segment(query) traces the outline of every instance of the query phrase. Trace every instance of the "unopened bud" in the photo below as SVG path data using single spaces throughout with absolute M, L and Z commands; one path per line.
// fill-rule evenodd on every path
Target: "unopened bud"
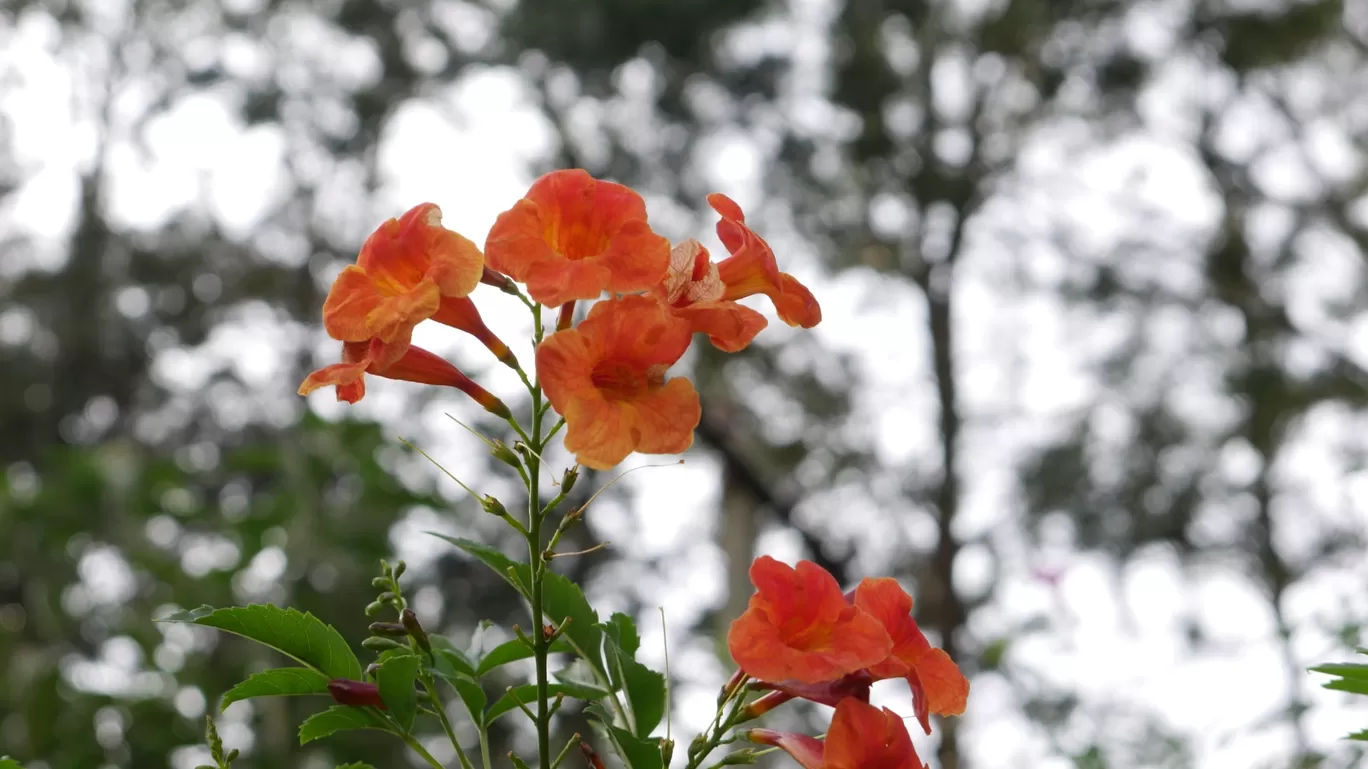
M 382 611 L 386 608 L 386 604 L 384 602 L 377 600 L 367 605 L 365 609 L 365 614 L 368 616 L 374 616 Z
M 362 646 L 367 649 L 378 652 L 393 649 L 404 648 L 401 644 L 389 638 L 373 636 L 367 638 L 362 641 Z
M 670 765 L 675 745 L 675 740 L 662 738 L 659 742 L 662 758 L 662 764 L 667 767 Z
M 512 295 L 517 295 L 517 289 L 513 281 L 510 277 L 492 269 L 485 265 L 480 282 L 497 288 Z
M 377 577 L 372 579 L 371 584 L 374 588 L 386 590 L 392 588 L 391 580 L 386 577 Z
M 500 461 L 516 469 L 521 469 L 522 465 L 517 455 L 505 444 L 501 441 L 494 439 L 491 454 Z
M 377 600 L 383 603 L 397 603 L 399 599 L 398 595 L 395 592 L 387 591 L 380 594 L 377 598 Z
M 409 634 L 405 626 L 398 623 L 388 622 L 376 622 L 370 624 L 368 629 L 372 633 L 380 636 L 403 637 Z
M 348 679 L 334 679 L 327 684 L 329 692 L 333 699 L 340 704 L 359 707 L 372 706 L 386 709 L 380 696 L 377 685 Z
M 393 579 L 396 581 L 403 575 L 406 570 L 407 566 L 405 561 L 399 560 L 395 565 L 393 573 Z
M 491 496 L 487 495 L 481 499 L 481 504 L 485 512 L 495 516 L 503 517 L 507 515 L 506 509 L 499 500 Z
M 225 763 L 229 763 L 235 760 L 239 757 L 240 753 L 239 749 L 234 748 L 228 752 L 228 753 L 225 757 Z
M 410 637 L 412 637 L 423 651 L 427 652 L 431 652 L 431 645 L 427 634 L 420 624 L 414 612 L 409 609 L 405 609 L 401 615 L 402 626 Z
M 379 667 L 379 663 L 369 663 L 365 669 L 365 675 L 369 678 L 373 678 L 378 675 Z
M 578 478 L 578 465 L 577 465 L 566 470 L 562 478 L 561 489 L 561 493 L 566 494 L 572 491 Z

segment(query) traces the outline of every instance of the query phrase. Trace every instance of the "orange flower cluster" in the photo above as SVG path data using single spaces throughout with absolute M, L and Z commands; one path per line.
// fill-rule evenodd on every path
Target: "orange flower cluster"
M 814 563 L 802 560 L 795 568 L 764 555 L 753 562 L 749 575 L 757 590 L 745 612 L 730 626 L 728 647 L 742 674 L 758 681 L 758 688 L 773 690 L 748 706 L 745 714 L 752 718 L 796 697 L 837 707 L 837 713 L 826 743 L 826 755 L 812 738 L 753 729 L 750 739 L 783 748 L 807 768 L 856 766 L 921 767 L 901 719 L 868 706 L 870 686 L 881 679 L 904 678 L 911 689 L 914 711 L 925 732 L 930 733 L 929 714 L 960 715 L 965 709 L 970 684 L 944 650 L 932 647 L 911 615 L 913 600 L 892 578 L 866 578 L 850 593 L 845 595 L 832 575 Z
M 442 227 L 439 208 L 425 203 L 382 225 L 364 244 L 357 261 L 338 276 L 324 305 L 324 329 L 344 344 L 343 361 L 312 373 L 300 388 L 301 395 L 332 384 L 340 400 L 354 402 L 364 395 L 363 374 L 459 388 L 496 414 L 507 417 L 506 407 L 444 360 L 411 345 L 412 330 L 420 321 L 433 320 L 473 334 L 510 367 L 519 367 L 515 357 L 485 326 L 468 296 L 481 281 L 515 292 L 511 280 L 523 283 L 532 302 L 561 308 L 562 324 L 536 350 L 538 378 L 549 402 L 566 420 L 565 444 L 581 464 L 601 470 L 614 466 L 632 452 L 677 453 L 688 449 L 701 414 L 697 391 L 687 379 L 667 377 L 666 371 L 682 357 L 695 333 L 704 333 L 717 348 L 731 353 L 745 348 L 766 324 L 764 316 L 736 301 L 759 293 L 769 297 L 784 322 L 807 328 L 820 322 L 821 310 L 811 292 L 790 275 L 779 271 L 772 248 L 746 225 L 740 206 L 718 193 L 707 198 L 720 217 L 716 230 L 731 256 L 714 264 L 703 246 L 691 238 L 673 246 L 649 227 L 643 198 L 628 187 L 596 179 L 580 169 L 552 172 L 536 181 L 523 199 L 499 216 L 488 235 L 483 252 L 463 236 Z M 598 300 L 607 292 L 577 327 L 569 323 L 576 301 Z

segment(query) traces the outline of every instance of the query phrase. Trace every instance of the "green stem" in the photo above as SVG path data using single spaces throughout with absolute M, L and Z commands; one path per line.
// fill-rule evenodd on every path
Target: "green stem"
M 543 417 L 543 394 L 538 380 L 532 389 L 532 424 L 530 450 L 526 459 L 528 474 L 528 538 L 531 578 L 530 600 L 533 623 L 534 654 L 537 683 L 537 705 L 536 718 L 539 764 L 540 769 L 549 769 L 553 758 L 550 745 L 550 719 L 548 662 L 549 644 L 544 628 L 544 578 L 546 565 L 541 544 L 543 519 L 540 496 L 540 455 L 544 448 L 542 431 Z M 540 344 L 544 333 L 539 304 L 534 308 L 534 343 Z
M 462 748 L 446 713 L 444 705 L 438 695 L 433 678 L 429 674 L 422 676 L 422 682 L 433 704 L 435 712 L 457 754 L 463 769 L 474 769 L 472 765 Z
M 410 734 L 405 733 L 400 735 L 407 745 L 413 750 L 431 766 L 435 769 L 445 769 L 441 763 L 434 757 Z
M 710 730 L 709 737 L 696 753 L 691 752 L 685 769 L 697 769 L 712 752 L 726 740 L 728 733 L 737 722 L 742 711 L 746 697 L 745 684 L 737 686 L 728 700 L 720 705 Z

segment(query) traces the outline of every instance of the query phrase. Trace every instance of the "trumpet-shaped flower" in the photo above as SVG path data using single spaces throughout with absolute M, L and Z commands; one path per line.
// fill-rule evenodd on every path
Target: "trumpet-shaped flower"
M 791 275 L 779 271 L 774 253 L 768 244 L 747 226 L 741 207 L 725 195 L 714 193 L 707 197 L 708 204 L 722 217 L 716 228 L 719 237 L 732 255 L 717 265 L 719 279 L 725 287 L 721 299 L 731 301 L 757 294 L 764 294 L 772 301 L 781 320 L 791 326 L 812 327 L 821 321 L 820 306 L 810 291 Z
M 566 449 L 576 454 L 578 463 L 597 469 L 609 469 L 634 451 L 646 453 L 682 453 L 692 444 L 693 432 L 701 416 L 699 396 L 687 378 L 666 379 L 666 370 L 682 356 L 690 341 L 689 326 L 651 297 L 637 295 L 597 302 L 579 326 L 557 332 L 540 343 L 536 355 L 538 375 L 550 404 L 566 419 Z
M 901 718 L 891 710 L 878 708 L 853 697 L 847 697 L 838 704 L 826 737 L 824 741 L 805 735 L 762 729 L 750 730 L 746 735 L 751 742 L 780 747 L 806 769 L 925 769 L 916 751 L 907 729 Z
M 911 615 L 913 600 L 893 578 L 865 578 L 854 591 L 854 605 L 878 619 L 894 643 L 888 658 L 870 668 L 869 672 L 876 679 L 906 677 L 913 690 L 919 717 L 926 729 L 925 711 L 941 715 L 960 715 L 965 710 L 969 688 L 969 683 L 956 664 L 943 649 L 933 648 Z
M 649 228 L 644 201 L 633 189 L 614 183 L 595 179 L 585 171 L 576 169 L 552 172 L 535 181 L 525 197 L 497 218 L 486 241 L 486 254 L 491 267 L 525 284 L 531 299 L 551 306 L 576 300 L 597 298 L 605 291 L 628 293 L 647 290 L 664 278 L 669 259 L 669 242 Z
M 354 403 L 365 395 L 364 374 L 417 383 L 453 387 L 465 393 L 490 412 L 504 418 L 510 415 L 508 408 L 496 397 L 471 380 L 446 360 L 426 350 L 406 344 L 387 345 L 378 339 L 367 342 L 343 342 L 342 362 L 324 367 L 309 374 L 298 390 L 299 395 L 307 395 L 323 387 L 335 385 L 337 400 Z
M 726 352 L 735 352 L 745 348 L 767 324 L 764 316 L 752 309 L 723 298 L 727 289 L 720 278 L 718 265 L 711 263 L 708 252 L 697 240 L 689 239 L 676 245 L 670 252 L 670 264 L 664 281 L 653 289 L 653 293 L 671 308 L 674 313 L 689 323 L 692 331 L 707 334 L 713 345 Z
M 772 683 L 791 681 L 807 684 L 833 681 L 887 659 L 893 643 L 878 620 L 847 601 L 832 575 L 812 562 L 800 561 L 796 569 L 765 555 L 755 560 L 749 574 L 758 591 L 751 599 L 748 609 L 731 625 L 728 635 L 729 650 L 740 668 L 753 678 Z
M 471 241 L 441 225 L 441 210 L 434 204 L 424 203 L 381 225 L 365 240 L 355 265 L 347 266 L 334 282 L 323 307 L 324 327 L 332 337 L 345 342 L 366 342 L 375 338 L 387 344 L 408 342 L 415 325 L 437 314 L 444 300 L 466 297 L 477 286 L 484 272 L 484 257 Z

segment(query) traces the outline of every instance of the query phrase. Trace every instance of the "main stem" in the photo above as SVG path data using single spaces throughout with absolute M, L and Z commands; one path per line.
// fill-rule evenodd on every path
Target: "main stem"
M 533 622 L 534 653 L 537 682 L 537 720 L 539 767 L 549 769 L 552 759 L 550 744 L 550 719 L 547 663 L 549 644 L 544 628 L 543 591 L 545 564 L 541 542 L 543 518 L 540 499 L 540 454 L 543 449 L 542 427 L 543 423 L 542 391 L 539 380 L 532 389 L 533 411 L 530 453 L 527 459 L 528 479 L 528 539 L 531 573 L 531 592 L 530 599 Z M 538 305 L 536 315 L 535 341 L 540 344 L 543 331 Z

